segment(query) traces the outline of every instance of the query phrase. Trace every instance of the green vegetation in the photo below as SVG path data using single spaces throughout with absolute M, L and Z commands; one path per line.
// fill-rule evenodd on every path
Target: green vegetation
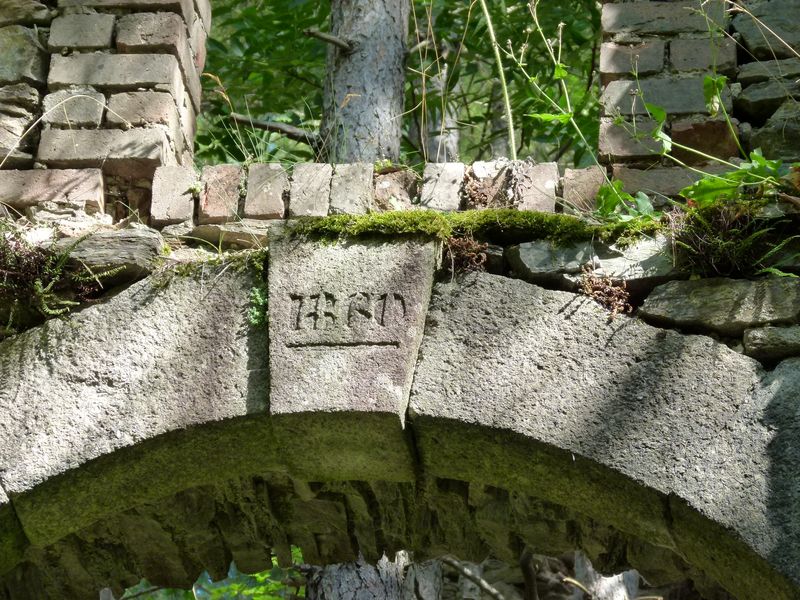
M 227 577 L 215 583 L 207 572 L 202 573 L 190 590 L 171 589 L 154 586 L 144 579 L 134 587 L 127 589 L 120 600 L 140 599 L 145 600 L 244 600 L 248 599 L 267 600 L 285 600 L 305 598 L 305 580 L 295 565 L 285 570 L 278 566 L 277 558 L 273 557 L 272 568 L 254 575 L 242 574 L 232 562 Z M 292 547 L 293 565 L 302 564 L 302 556 L 299 548 Z
M 467 237 L 499 244 L 512 244 L 535 240 L 547 240 L 563 245 L 594 239 L 613 241 L 625 235 L 642 235 L 657 231 L 661 226 L 655 219 L 650 224 L 621 222 L 596 225 L 571 215 L 523 211 L 505 208 L 443 213 L 428 210 L 375 213 L 364 215 L 336 215 L 327 217 L 299 219 L 288 227 L 291 235 L 330 240 L 376 236 L 395 236 L 422 235 L 445 241 L 451 238 Z

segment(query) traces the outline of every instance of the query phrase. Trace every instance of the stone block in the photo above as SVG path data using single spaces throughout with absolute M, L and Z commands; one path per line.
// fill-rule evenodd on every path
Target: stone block
M 178 61 L 174 56 L 166 54 L 117 55 L 105 54 L 82 54 L 68 56 L 52 55 L 48 84 L 51 90 L 55 90 L 72 86 L 92 86 L 102 90 L 115 91 L 137 91 L 143 88 L 170 92 L 176 100 L 183 97 L 184 89 Z
M 181 166 L 167 166 L 156 169 L 152 185 L 152 196 L 150 212 L 151 224 L 156 227 L 162 227 L 167 225 L 181 223 L 193 218 L 195 205 L 194 194 L 200 182 L 200 178 L 192 168 Z
M 711 38 L 707 37 L 696 39 L 673 39 L 670 43 L 670 62 L 673 70 L 680 71 L 696 71 L 713 72 L 731 76 L 736 74 L 737 61 L 736 52 L 736 42 L 728 37 L 721 37 Z
M 766 360 L 770 361 L 781 360 L 793 356 L 800 356 L 800 326 L 795 325 L 786 327 L 767 327 L 748 329 L 744 331 L 743 343 L 746 354 L 759 360 Z
M 92 8 L 101 11 L 109 11 L 117 9 L 122 9 L 136 12 L 157 11 L 174 12 L 182 16 L 186 23 L 191 23 L 194 9 L 191 0 L 58 0 L 58 9 Z
M 623 165 L 613 165 L 613 179 L 622 181 L 624 191 L 631 194 L 641 191 L 655 198 L 656 204 L 660 196 L 676 197 L 682 189 L 698 181 L 704 174 L 680 167 L 657 167 L 646 169 L 631 168 Z M 722 173 L 727 167 L 715 164 L 699 167 L 700 171 L 710 173 Z
M 735 16 L 732 22 L 734 30 L 741 35 L 742 42 L 746 50 L 757 59 L 762 60 L 780 59 L 797 57 L 797 53 L 800 48 L 800 29 L 797 25 L 797 16 L 800 4 L 797 0 L 772 0 L 768 2 L 753 3 L 747 7 L 750 14 L 743 12 Z
M 787 162 L 800 162 L 800 108 L 796 100 L 786 100 L 781 106 L 768 120 L 764 126 L 754 131 L 751 138 L 751 147 L 761 148 L 767 157 L 781 159 Z
M 136 13 L 120 17 L 117 23 L 117 32 L 116 43 L 118 51 L 122 53 L 153 54 L 167 53 L 173 55 L 179 62 L 185 86 L 189 93 L 195 110 L 199 112 L 200 106 L 201 85 L 199 74 L 194 64 L 194 60 L 189 43 L 186 25 L 181 17 L 174 13 Z
M 601 98 L 601 103 L 605 115 L 646 115 L 645 102 L 659 106 L 666 111 L 668 115 L 697 114 L 708 114 L 703 89 L 703 77 L 662 77 L 645 79 L 638 81 L 612 81 L 604 89 Z M 725 91 L 723 98 L 726 108 L 730 111 L 730 94 Z
M 203 189 L 200 194 L 198 224 L 223 223 L 234 220 L 238 214 L 242 179 L 242 172 L 241 167 L 234 165 L 217 165 L 204 167 L 202 174 Z
M 579 169 L 566 169 L 562 180 L 563 196 L 565 204 L 570 207 L 590 211 L 594 210 L 596 205 L 596 197 L 600 188 L 606 181 L 606 171 L 600 167 L 595 166 Z
M 717 278 L 683 281 L 674 281 L 658 287 L 648 296 L 638 313 L 645 320 L 675 328 L 686 328 L 717 333 L 732 337 L 741 337 L 745 329 L 774 324 L 797 323 L 800 304 L 800 280 L 791 278 L 771 277 L 752 281 Z
M 0 106 L 3 107 L 4 111 L 8 111 L 10 107 L 19 107 L 34 111 L 38 109 L 41 103 L 40 93 L 33 87 L 24 83 L 20 83 L 4 86 L 0 86 Z
M 535 241 L 508 247 L 505 252 L 505 257 L 510 266 L 518 277 L 534 283 L 548 285 L 559 285 L 572 288 L 572 281 L 564 275 L 580 275 L 584 268 L 593 269 L 599 267 L 599 259 L 591 242 L 583 242 L 567 246 L 556 246 L 548 241 Z
M 328 215 L 332 174 L 333 170 L 331 165 L 318 163 L 298 163 L 293 166 L 290 184 L 290 199 L 288 213 L 290 217 L 313 216 L 324 216 Z
M 705 2 L 701 0 L 657 2 L 641 1 L 603 4 L 601 18 L 601 27 L 605 34 L 625 33 L 645 34 L 707 33 L 709 25 L 708 21 L 725 29 L 726 19 L 724 2 L 720 0 Z
M 379 474 L 382 480 L 414 480 L 402 429 L 435 268 L 436 250 L 434 243 L 416 240 L 397 242 L 368 241 L 327 244 L 302 242 L 286 237 L 271 241 L 269 270 L 270 410 L 276 433 L 293 467 L 310 476 L 325 473 L 344 481 L 359 472 Z M 312 447 L 338 448 L 335 453 L 314 453 Z M 306 433 L 297 436 L 298 427 Z
M 0 114 L 0 157 L 1 161 L 7 154 L 13 150 L 29 151 L 35 147 L 37 131 L 28 132 L 29 128 L 33 125 L 36 119 L 36 114 L 23 107 L 5 105 L 0 104 L 0 109 L 5 108 Z
M 149 92 L 128 92 L 110 95 L 106 119 L 107 123 L 116 126 L 128 127 L 137 126 L 165 125 L 173 136 L 181 135 L 178 111 L 173 98 L 169 93 L 163 92 L 147 91 Z
M 671 240 L 662 234 L 651 237 L 644 237 L 629 244 L 615 244 L 608 246 L 604 244 L 598 244 L 599 265 L 595 272 L 599 276 L 608 277 L 615 281 L 624 282 L 626 288 L 633 297 L 641 298 L 647 294 L 656 286 L 672 279 L 685 278 L 689 275 L 675 266 L 674 252 Z
M 64 49 L 75 50 L 97 50 L 111 47 L 113 39 L 115 16 L 110 14 L 69 14 L 56 18 L 52 23 L 48 43 L 48 47 L 51 52 L 57 52 Z
M 521 162 L 514 166 L 512 178 L 512 185 L 516 207 L 520 210 L 529 210 L 554 213 L 560 176 L 558 166 L 555 162 L 535 164 L 528 162 Z
M 761 125 L 788 99 L 792 98 L 796 100 L 800 99 L 800 81 L 778 80 L 773 79 L 753 84 L 745 88 L 735 99 L 735 105 L 737 113 L 748 119 L 755 125 Z
M 243 219 L 232 222 L 224 223 L 203 224 L 194 227 L 188 237 L 207 241 L 216 248 L 220 247 L 227 248 L 234 247 L 238 249 L 263 249 L 268 247 L 270 229 L 274 226 L 274 222 L 250 219 Z
M 427 163 L 424 169 L 422 186 L 419 207 L 441 211 L 456 211 L 460 209 L 461 203 L 461 190 L 465 174 L 465 165 L 461 163 Z
M 150 178 L 158 166 L 174 164 L 176 158 L 172 155 L 166 132 L 156 129 L 106 130 L 66 130 L 49 129 L 42 132 L 38 153 L 38 160 L 52 168 L 70 168 L 101 167 L 105 173 L 131 178 Z
M 0 28 L 0 56 L 4 57 L 0 63 L 0 84 L 11 84 L 23 82 L 41 86 L 47 78 L 47 56 L 37 34 L 36 30 L 18 25 L 12 25 Z
M 212 9 L 210 0 L 194 0 L 194 6 L 200 18 L 204 28 L 207 32 L 211 32 L 211 27 Z
M 736 80 L 745 87 L 752 84 L 771 79 L 784 79 L 795 80 L 800 78 L 800 58 L 794 57 L 786 59 L 779 59 L 763 60 L 747 63 L 739 66 L 739 72 Z
M 408 169 L 399 170 L 376 174 L 374 178 L 374 204 L 376 209 L 380 211 L 397 210 L 412 210 L 416 208 L 414 201 L 418 195 L 418 176 L 412 171 Z
M 105 108 L 105 96 L 91 89 L 70 88 L 57 91 L 46 96 L 43 101 L 43 122 L 56 127 L 63 127 L 96 128 L 100 126 Z
M 725 120 L 699 117 L 690 117 L 673 121 L 670 130 L 672 141 L 711 156 L 726 160 L 740 155 L 736 138 Z M 678 148 L 673 148 L 672 156 L 688 164 L 701 164 L 709 160 L 692 152 Z M 735 122 L 732 126 L 737 129 Z
M 661 144 L 650 135 L 658 125 L 655 120 L 648 118 L 636 118 L 634 123 L 630 122 L 616 123 L 613 119 L 601 118 L 599 137 L 599 155 L 606 161 L 630 161 L 648 159 L 655 161 L 659 160 L 659 155 L 661 151 Z
M 600 71 L 603 83 L 622 78 L 628 78 L 633 72 L 641 76 L 651 75 L 660 72 L 664 67 L 665 45 L 662 40 L 649 40 L 643 43 L 631 45 L 623 45 L 609 42 L 602 44 L 600 54 Z
M 192 25 L 189 30 L 189 43 L 193 54 L 195 67 L 198 73 L 202 74 L 205 65 L 207 54 L 206 44 L 208 35 L 207 31 L 203 25 L 199 16 L 195 15 Z
M 331 185 L 329 214 L 366 214 L 372 210 L 373 202 L 373 182 L 374 168 L 372 164 L 362 163 L 353 163 L 349 164 L 334 164 Z
M 278 163 L 263 164 L 257 163 L 249 165 L 247 185 L 247 193 L 244 206 L 244 217 L 254 219 L 283 219 L 285 215 L 285 198 L 289 192 L 289 179 L 286 170 Z
M 42 25 L 47 26 L 52 19 L 55 13 L 46 5 L 35 0 L 28 0 L 24 2 L 4 3 L 3 9 L 0 13 L 0 27 L 4 27 L 10 25 Z
M 22 212 L 28 207 L 35 206 L 42 203 L 51 203 L 59 205 L 85 207 L 88 212 L 102 212 L 104 205 L 104 190 L 102 174 L 99 169 L 64 170 L 46 169 L 19 171 L 9 170 L 0 172 L 0 203 Z

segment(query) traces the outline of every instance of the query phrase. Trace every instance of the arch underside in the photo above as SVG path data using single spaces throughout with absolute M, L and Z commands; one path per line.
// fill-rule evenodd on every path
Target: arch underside
M 142 574 L 158 584 L 187 585 L 204 567 L 219 573 L 233 559 L 243 571 L 266 567 L 272 547 L 286 561 L 290 544 L 302 547 L 306 561 L 327 563 L 411 548 L 421 558 L 448 552 L 473 561 L 493 556 L 513 564 L 525 543 L 545 554 L 583 548 L 600 563 L 616 551 L 652 581 L 687 578 L 723 587 L 739 598 L 798 598 L 797 417 L 793 406 L 800 370 L 797 360 L 787 360 L 772 371 L 710 339 L 657 329 L 629 317 L 609 322 L 603 310 L 582 298 L 485 273 L 434 283 L 434 248 L 410 240 L 395 245 L 400 272 L 415 267 L 420 290 L 404 290 L 411 320 L 418 293 L 419 328 L 396 346 L 409 352 L 335 362 L 346 381 L 360 363 L 377 370 L 358 376 L 383 381 L 382 364 L 400 374 L 386 394 L 406 385 L 403 403 L 341 405 L 336 389 L 309 389 L 297 398 L 282 397 L 268 364 L 288 337 L 249 326 L 245 317 L 252 275 L 229 270 L 196 278 L 177 277 L 166 283 L 146 280 L 65 321 L 53 321 L 0 344 L 0 409 L 9 416 L 0 425 L 0 598 L 37 598 L 56 588 L 66 597 L 90 597 L 99 586 L 125 586 Z M 270 264 L 270 319 L 282 315 L 279 299 L 281 270 Z M 353 248 L 327 248 L 326 264 Z M 382 264 L 381 281 L 395 281 L 392 264 Z M 339 338 L 324 351 L 351 352 Z M 311 350 L 292 353 L 300 370 Z M 353 285 L 345 267 L 341 285 Z

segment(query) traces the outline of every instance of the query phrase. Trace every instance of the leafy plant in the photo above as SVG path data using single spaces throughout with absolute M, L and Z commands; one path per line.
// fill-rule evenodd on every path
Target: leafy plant
M 661 219 L 662 213 L 655 210 L 648 196 L 640 191 L 633 195 L 623 191 L 623 181 L 616 180 L 602 185 L 598 192 L 594 216 L 604 222 L 626 222 L 636 220 L 644 222 L 657 222 Z
M 250 289 L 249 306 L 247 312 L 247 318 L 250 325 L 254 327 L 265 327 L 268 322 L 268 291 L 266 285 L 262 283 Z

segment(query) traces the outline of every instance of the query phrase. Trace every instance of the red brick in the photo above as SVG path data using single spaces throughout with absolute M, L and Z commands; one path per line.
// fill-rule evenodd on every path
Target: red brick
M 166 167 L 159 167 L 155 172 L 152 189 L 152 199 L 150 211 L 152 226 L 159 227 L 184 222 L 193 218 L 194 210 L 194 189 L 200 182 L 200 178 L 192 168 L 178 166 L 170 166 Z
M 87 7 L 103 10 L 114 9 L 127 9 L 140 12 L 143 11 L 169 11 L 178 13 L 183 17 L 186 23 L 190 23 L 193 12 L 193 5 L 192 0 L 58 0 L 58 8 Z
M 102 175 L 100 169 L 64 170 L 49 170 L 37 169 L 21 171 L 8 170 L 0 172 L 0 204 L 7 205 L 18 211 L 23 211 L 26 207 L 35 206 L 44 202 L 83 206 L 89 213 L 102 212 L 104 205 L 104 192 Z
M 728 125 L 723 119 L 695 118 L 675 120 L 671 126 L 671 136 L 673 141 L 680 144 L 717 158 L 728 159 L 739 155 L 739 150 L 734 137 Z M 672 154 L 680 160 L 689 164 L 705 163 L 708 159 L 691 152 L 674 148 Z
M 204 167 L 202 175 L 203 189 L 200 196 L 198 224 L 223 223 L 233 220 L 237 217 L 240 194 L 240 186 L 242 173 L 240 167 L 235 165 L 219 165 Z

